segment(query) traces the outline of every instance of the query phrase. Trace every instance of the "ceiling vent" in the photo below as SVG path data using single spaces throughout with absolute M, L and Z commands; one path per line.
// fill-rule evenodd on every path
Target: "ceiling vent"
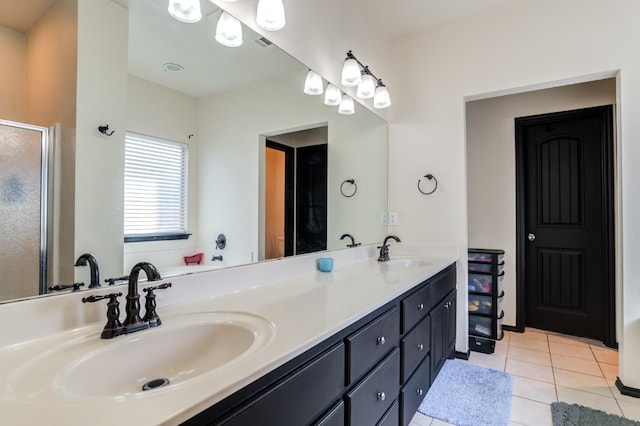
M 255 38 L 254 42 L 261 47 L 265 48 L 271 46 L 272 44 L 274 44 L 264 37 L 260 37 L 256 39 Z

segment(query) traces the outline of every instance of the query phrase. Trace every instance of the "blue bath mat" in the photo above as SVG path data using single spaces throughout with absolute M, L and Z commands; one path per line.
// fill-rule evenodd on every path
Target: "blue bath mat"
M 418 409 L 421 414 L 460 426 L 508 426 L 510 422 L 511 405 L 513 382 L 511 375 L 501 371 L 486 368 L 455 360 L 447 360 L 423 401 Z

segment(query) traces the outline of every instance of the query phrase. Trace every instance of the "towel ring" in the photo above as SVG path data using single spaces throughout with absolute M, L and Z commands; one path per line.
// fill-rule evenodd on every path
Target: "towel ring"
M 427 174 L 423 177 L 428 179 L 429 180 L 434 180 L 435 184 L 434 188 L 431 191 L 427 192 L 423 191 L 420 186 L 421 180 L 420 178 L 417 183 L 418 189 L 422 194 L 427 195 L 433 194 L 436 190 L 438 186 L 438 182 L 436 178 L 431 174 Z
M 344 181 L 343 181 L 340 187 L 340 191 L 343 196 L 349 198 L 354 196 L 357 192 L 357 184 L 356 184 L 354 179 L 348 179 Z M 346 183 L 349 183 L 354 186 L 353 192 L 349 195 L 348 195 L 344 192 L 344 188 L 343 188 Z

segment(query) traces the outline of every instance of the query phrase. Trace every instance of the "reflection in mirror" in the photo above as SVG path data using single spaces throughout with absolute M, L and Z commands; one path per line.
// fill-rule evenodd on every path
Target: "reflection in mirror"
M 133 0 L 112 0 L 115 11 L 101 14 L 106 2 L 85 2 L 82 8 L 94 8 L 101 21 L 127 18 L 129 30 L 128 46 L 113 46 L 113 51 L 100 51 L 100 56 L 112 66 L 103 76 L 94 76 L 97 81 L 111 82 L 109 73 L 118 67 L 118 47 L 128 50 L 126 97 L 115 101 L 126 114 L 126 128 L 110 127 L 117 132 L 108 138 L 109 146 L 123 146 L 126 131 L 189 144 L 186 220 L 188 240 L 124 243 L 120 233 L 121 255 L 107 256 L 95 253 L 104 279 L 124 276 L 137 261 L 148 261 L 157 266 L 163 276 L 244 264 L 283 255 L 283 251 L 267 256 L 266 220 L 268 208 L 276 204 L 267 193 L 267 147 L 271 142 L 303 151 L 303 135 L 323 130 L 324 142 L 305 145 L 325 146 L 326 169 L 322 183 L 327 189 L 300 183 L 295 174 L 293 203 L 302 206 L 285 216 L 282 226 L 293 230 L 274 236 L 294 248 L 284 255 L 320 250 L 335 250 L 347 247 L 338 237 L 347 232 L 364 244 L 379 242 L 387 232 L 379 222 L 380 212 L 387 210 L 387 125 L 381 118 L 357 103 L 355 115 L 344 116 L 323 104 L 323 96 L 308 96 L 302 91 L 308 68 L 243 25 L 243 45 L 235 48 L 221 46 L 213 37 L 221 11 L 209 1 L 202 1 L 203 20 L 196 24 L 181 23 L 170 17 L 163 1 Z M 61 197 L 57 241 L 49 250 L 53 268 L 47 285 L 90 281 L 88 268 L 73 268 L 75 258 L 92 247 L 78 247 L 78 241 L 91 241 L 98 251 L 116 236 L 104 225 L 122 222 L 123 199 L 122 176 L 107 176 L 90 173 L 71 157 L 73 149 L 62 150 L 59 159 L 64 166 L 57 169 L 63 184 L 56 196 Z M 56 82 L 57 99 L 44 102 L 64 110 L 64 117 L 46 117 L 33 122 L 46 127 L 60 121 L 63 147 L 88 143 L 82 139 L 75 140 L 75 125 L 96 129 L 107 122 L 76 123 L 75 106 L 66 105 L 62 99 L 75 92 L 75 80 Z M 96 201 L 74 197 L 74 186 L 90 187 L 97 183 L 110 189 L 91 196 L 110 198 L 100 203 L 112 205 L 93 224 L 74 222 L 74 209 Z M 49 13 L 66 26 L 65 34 L 76 34 L 67 28 L 74 19 L 85 19 L 90 14 L 77 12 L 77 0 L 37 0 L 48 4 L 34 23 L 54 22 L 45 18 Z M 23 41 L 9 50 L 21 52 L 23 59 L 37 52 L 26 53 L 29 38 L 37 32 L 28 28 L 13 29 L 0 20 L 0 53 L 7 52 L 7 34 Z M 358 181 L 358 193 L 350 199 L 341 195 L 340 185 L 346 178 Z M 25 60 L 15 61 L 22 66 L 12 70 L 20 86 L 26 86 Z M 305 242 L 300 236 L 302 224 L 322 237 L 313 243 Z M 316 197 L 303 188 L 319 191 L 325 198 L 324 213 L 314 210 Z M 7 108 L 1 108 L 0 119 L 30 122 L 25 114 L 16 119 Z M 183 257 L 203 253 L 202 264 L 185 265 Z M 0 82 L 0 95 L 5 99 L 14 85 Z M 216 248 L 216 239 L 221 233 L 227 237 L 225 249 Z M 74 69 L 60 73 L 60 79 L 76 79 Z M 73 39 L 64 53 L 76 55 Z M 79 50 L 77 61 L 87 60 L 88 52 Z M 92 95 L 79 86 L 78 99 Z M 124 157 L 110 168 L 123 170 Z M 59 67 L 74 68 L 75 60 L 69 60 Z M 91 23 L 85 23 L 82 34 L 92 31 Z M 1 292 L 0 300 L 16 297 Z M 23 2 L 0 1 L 17 7 Z M 102 99 L 92 99 L 97 107 Z M 310 250 L 301 246 L 312 244 Z

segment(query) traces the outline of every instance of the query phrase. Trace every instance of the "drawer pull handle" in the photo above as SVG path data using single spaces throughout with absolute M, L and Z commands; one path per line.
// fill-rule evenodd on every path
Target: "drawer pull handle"
M 423 390 L 421 389 L 417 389 L 416 391 L 417 395 L 422 396 L 423 394 Z
M 424 349 L 424 345 L 422 344 L 418 344 L 417 347 L 418 351 L 422 351 Z
M 424 310 L 424 305 L 425 304 L 421 303 L 417 305 L 417 309 L 420 310 Z
M 385 400 L 386 396 L 384 392 L 378 392 L 377 395 L 377 399 L 383 401 Z
M 384 336 L 381 336 L 377 338 L 377 343 L 380 345 L 384 345 L 386 342 L 386 340 Z

